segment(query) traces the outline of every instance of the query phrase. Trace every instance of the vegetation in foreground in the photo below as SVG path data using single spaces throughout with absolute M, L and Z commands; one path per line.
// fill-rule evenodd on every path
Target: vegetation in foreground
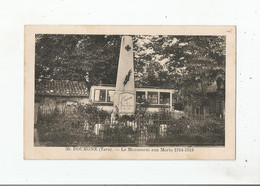
M 183 145 L 224 145 L 225 139 L 225 132 L 224 121 L 216 117 L 198 118 L 200 117 L 189 117 L 174 119 L 173 114 L 164 110 L 157 113 L 149 113 L 144 110 L 137 109 L 135 115 L 129 116 L 117 117 L 115 123 L 112 123 L 110 119 L 110 113 L 104 110 L 100 110 L 96 107 L 92 105 L 80 105 L 74 107 L 74 111 L 66 112 L 60 112 L 56 109 L 51 114 L 45 115 L 39 115 L 38 121 L 36 127 L 39 135 L 40 145 L 47 146 L 144 146 Z

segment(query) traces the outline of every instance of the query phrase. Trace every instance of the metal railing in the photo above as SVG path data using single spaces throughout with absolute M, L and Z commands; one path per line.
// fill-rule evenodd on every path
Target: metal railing
M 197 118 L 190 120 L 185 119 L 176 121 L 167 116 L 155 115 L 136 119 L 132 121 L 124 120 L 116 123 L 112 123 L 106 119 L 97 117 L 89 119 L 79 119 L 75 118 L 65 119 L 54 119 L 50 120 L 46 119 L 39 119 L 35 127 L 38 131 L 40 144 L 48 146 L 77 146 L 81 145 L 88 146 L 166 146 L 189 145 L 225 145 L 225 138 L 224 121 L 221 120 L 211 119 L 206 120 L 201 118 Z

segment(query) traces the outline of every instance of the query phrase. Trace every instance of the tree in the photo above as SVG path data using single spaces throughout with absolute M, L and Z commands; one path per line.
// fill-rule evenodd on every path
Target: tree
M 149 35 L 133 35 L 134 47 L 135 87 L 152 86 L 158 86 L 178 90 L 178 98 L 183 104 L 194 102 L 201 104 L 206 100 L 207 87 L 214 82 L 220 84 L 224 84 L 225 80 L 225 36 L 176 36 L 168 35 L 164 36 L 160 35 L 153 36 Z M 120 46 L 121 39 L 121 35 L 58 35 L 38 34 L 36 36 L 35 79 L 41 78 L 79 80 L 87 80 L 89 87 L 100 83 L 109 84 L 115 84 L 116 80 Z
M 91 35 L 48 35 L 36 35 L 36 54 L 35 78 L 65 79 L 70 80 L 78 80 L 82 81 L 87 79 L 89 86 L 100 83 L 108 83 L 106 84 L 114 83 L 116 79 L 118 62 L 120 45 L 120 36 Z
M 224 84 L 225 78 L 225 37 L 221 36 L 138 36 L 139 41 L 136 41 L 137 45 L 139 44 L 136 56 L 136 63 L 142 63 L 143 73 L 141 78 L 137 79 L 139 85 L 159 85 L 162 87 L 172 88 L 178 90 L 180 99 L 185 103 L 190 102 L 194 102 L 201 103 L 205 100 L 207 91 L 207 86 L 217 81 L 219 83 Z

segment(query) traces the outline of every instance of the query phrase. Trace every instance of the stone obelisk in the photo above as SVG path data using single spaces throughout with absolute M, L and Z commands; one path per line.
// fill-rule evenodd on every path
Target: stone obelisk
M 119 60 L 117 75 L 116 88 L 114 103 L 114 110 L 117 110 L 120 115 L 130 115 L 134 114 L 135 110 L 136 99 L 135 92 L 134 71 L 133 50 L 133 41 L 131 36 L 123 36 L 121 40 L 121 44 Z

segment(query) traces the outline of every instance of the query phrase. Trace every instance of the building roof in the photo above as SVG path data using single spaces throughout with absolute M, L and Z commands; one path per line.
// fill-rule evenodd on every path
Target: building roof
M 159 89 L 157 86 L 157 88 L 151 87 L 153 88 L 149 88 L 145 87 L 146 88 L 135 88 L 136 91 L 147 91 L 162 92 L 173 92 L 177 91 L 173 89 L 167 89 L 163 88 Z M 110 90 L 108 89 L 112 90 L 116 90 L 116 86 L 109 86 L 100 85 L 96 86 L 92 86 L 91 89 L 91 90 L 96 89 L 103 89 L 103 90 L 105 89 Z
M 35 85 L 35 93 L 36 95 L 55 96 L 65 96 L 84 97 L 88 97 L 89 95 L 89 93 L 86 82 L 82 81 L 78 81 L 62 80 L 57 80 L 41 79 L 37 79 Z

